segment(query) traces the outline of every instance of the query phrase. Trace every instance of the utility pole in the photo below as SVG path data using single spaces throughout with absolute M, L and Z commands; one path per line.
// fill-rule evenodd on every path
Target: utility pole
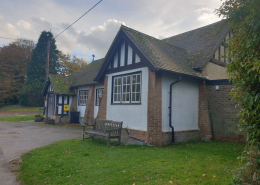
M 50 41 L 48 41 L 47 46 L 47 54 L 46 67 L 46 82 L 48 80 L 49 70 L 49 60 L 50 46 Z

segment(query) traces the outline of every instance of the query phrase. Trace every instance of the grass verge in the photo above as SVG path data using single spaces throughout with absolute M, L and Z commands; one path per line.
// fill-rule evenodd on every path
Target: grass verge
M 239 143 L 219 142 L 200 142 L 164 147 L 134 146 L 129 145 L 125 146 L 107 148 L 105 141 L 96 139 L 83 142 L 78 138 L 73 140 L 67 140 L 56 142 L 50 145 L 35 149 L 23 155 L 23 161 L 19 170 L 19 174 L 18 178 L 24 184 L 30 185 L 35 184 L 104 184 L 108 185 L 127 184 L 135 185 L 140 184 L 205 184 L 230 184 L 234 170 L 238 166 L 240 162 L 237 158 L 244 149 L 244 144 Z
M 35 120 L 35 115 L 27 115 L 23 116 L 12 116 L 0 117 L 0 121 L 16 122 L 22 121 Z
M 37 112 L 41 112 L 43 111 L 39 111 L 39 107 L 27 107 L 19 105 L 7 105 L 1 104 L 0 107 L 1 111 L 28 111 Z

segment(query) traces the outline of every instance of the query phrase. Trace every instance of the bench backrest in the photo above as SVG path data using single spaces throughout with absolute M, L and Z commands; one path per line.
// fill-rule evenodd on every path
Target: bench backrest
M 106 133 L 107 131 L 107 129 L 119 129 L 121 130 L 111 132 L 111 135 L 121 135 L 121 131 L 123 122 L 118 122 L 110 120 L 95 120 L 95 126 L 94 124 L 93 130 L 96 130 L 97 131 Z

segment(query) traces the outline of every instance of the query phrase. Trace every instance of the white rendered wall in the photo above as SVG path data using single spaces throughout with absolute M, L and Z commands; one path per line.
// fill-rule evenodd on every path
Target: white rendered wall
M 145 131 L 147 130 L 147 112 L 148 90 L 148 70 L 147 66 L 142 68 L 110 74 L 107 75 L 108 77 L 107 102 L 107 108 L 106 119 L 110 120 L 119 121 L 123 121 L 123 127 L 129 126 L 128 127 L 128 128 Z M 141 95 L 141 104 L 137 105 L 111 105 L 112 82 L 112 76 L 121 75 L 123 75 L 129 73 L 137 72 L 138 71 L 142 71 L 142 76 Z
M 175 131 L 198 130 L 198 114 L 199 92 L 199 84 L 197 80 L 186 78 L 182 76 L 181 81 L 173 85 L 172 90 L 172 125 Z M 169 126 L 169 102 L 170 94 L 169 96 L 170 88 L 170 84 L 178 79 L 179 76 L 175 75 L 163 74 L 162 79 L 162 128 L 163 132 L 171 131 L 171 128 Z
M 80 117 L 84 117 L 86 106 L 87 105 L 82 105 L 81 107 L 78 103 L 79 97 L 79 91 L 82 90 L 88 90 L 91 88 L 88 86 L 82 86 L 84 87 L 80 87 L 78 88 L 77 97 L 77 111 L 81 112 L 80 113 Z
M 95 94 L 94 99 L 95 97 L 94 102 L 94 118 L 96 118 L 99 110 L 99 106 L 96 106 L 96 97 L 97 93 L 96 95 L 96 89 L 104 88 L 104 84 L 98 84 L 100 85 L 95 85 L 95 93 L 94 91 Z

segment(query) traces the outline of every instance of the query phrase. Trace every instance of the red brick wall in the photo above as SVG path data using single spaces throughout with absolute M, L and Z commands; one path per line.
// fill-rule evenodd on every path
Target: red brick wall
M 206 86 L 204 82 L 200 82 L 199 87 L 199 122 L 198 120 L 200 131 L 200 135 L 202 140 L 211 140 L 212 138 L 212 132 L 210 118 L 208 104 L 207 99 Z
M 229 94 L 231 91 L 233 86 L 229 84 L 230 85 L 218 85 L 220 90 L 216 90 L 216 85 L 213 85 L 207 86 L 207 92 L 209 103 L 209 108 L 211 115 L 211 119 L 214 139 L 219 140 L 231 141 L 236 142 L 245 142 L 245 133 L 243 133 L 239 132 L 238 123 L 239 125 L 239 118 L 237 115 L 240 109 L 235 107 L 236 103 L 232 101 L 230 97 L 229 98 Z
M 147 141 L 147 132 L 145 131 L 136 130 L 132 129 L 128 129 L 128 131 L 130 135 L 131 136 L 135 137 L 139 139 L 141 139 L 145 141 Z M 128 135 L 125 128 L 123 128 L 122 131 L 121 136 L 122 134 L 122 139 L 128 138 Z
M 147 123 L 147 144 L 149 145 L 162 146 L 162 78 L 161 74 L 157 74 L 154 72 L 149 71 L 148 88 L 148 102 Z
M 106 116 L 107 100 L 107 90 L 108 80 L 108 76 L 105 76 L 104 83 L 104 91 L 103 96 L 100 103 L 99 108 L 98 114 L 97 115 L 97 119 L 104 120 L 106 120 Z
M 85 111 L 83 124 L 92 124 L 94 121 L 94 111 L 95 95 L 95 85 L 92 85 L 89 91 L 88 96 L 86 107 Z
M 187 142 L 193 140 L 199 140 L 200 138 L 200 131 L 198 130 L 188 130 L 184 131 L 175 131 L 174 134 L 174 142 L 176 143 L 183 142 Z M 168 145 L 172 143 L 172 132 L 164 132 L 162 133 L 163 139 L 163 145 Z

